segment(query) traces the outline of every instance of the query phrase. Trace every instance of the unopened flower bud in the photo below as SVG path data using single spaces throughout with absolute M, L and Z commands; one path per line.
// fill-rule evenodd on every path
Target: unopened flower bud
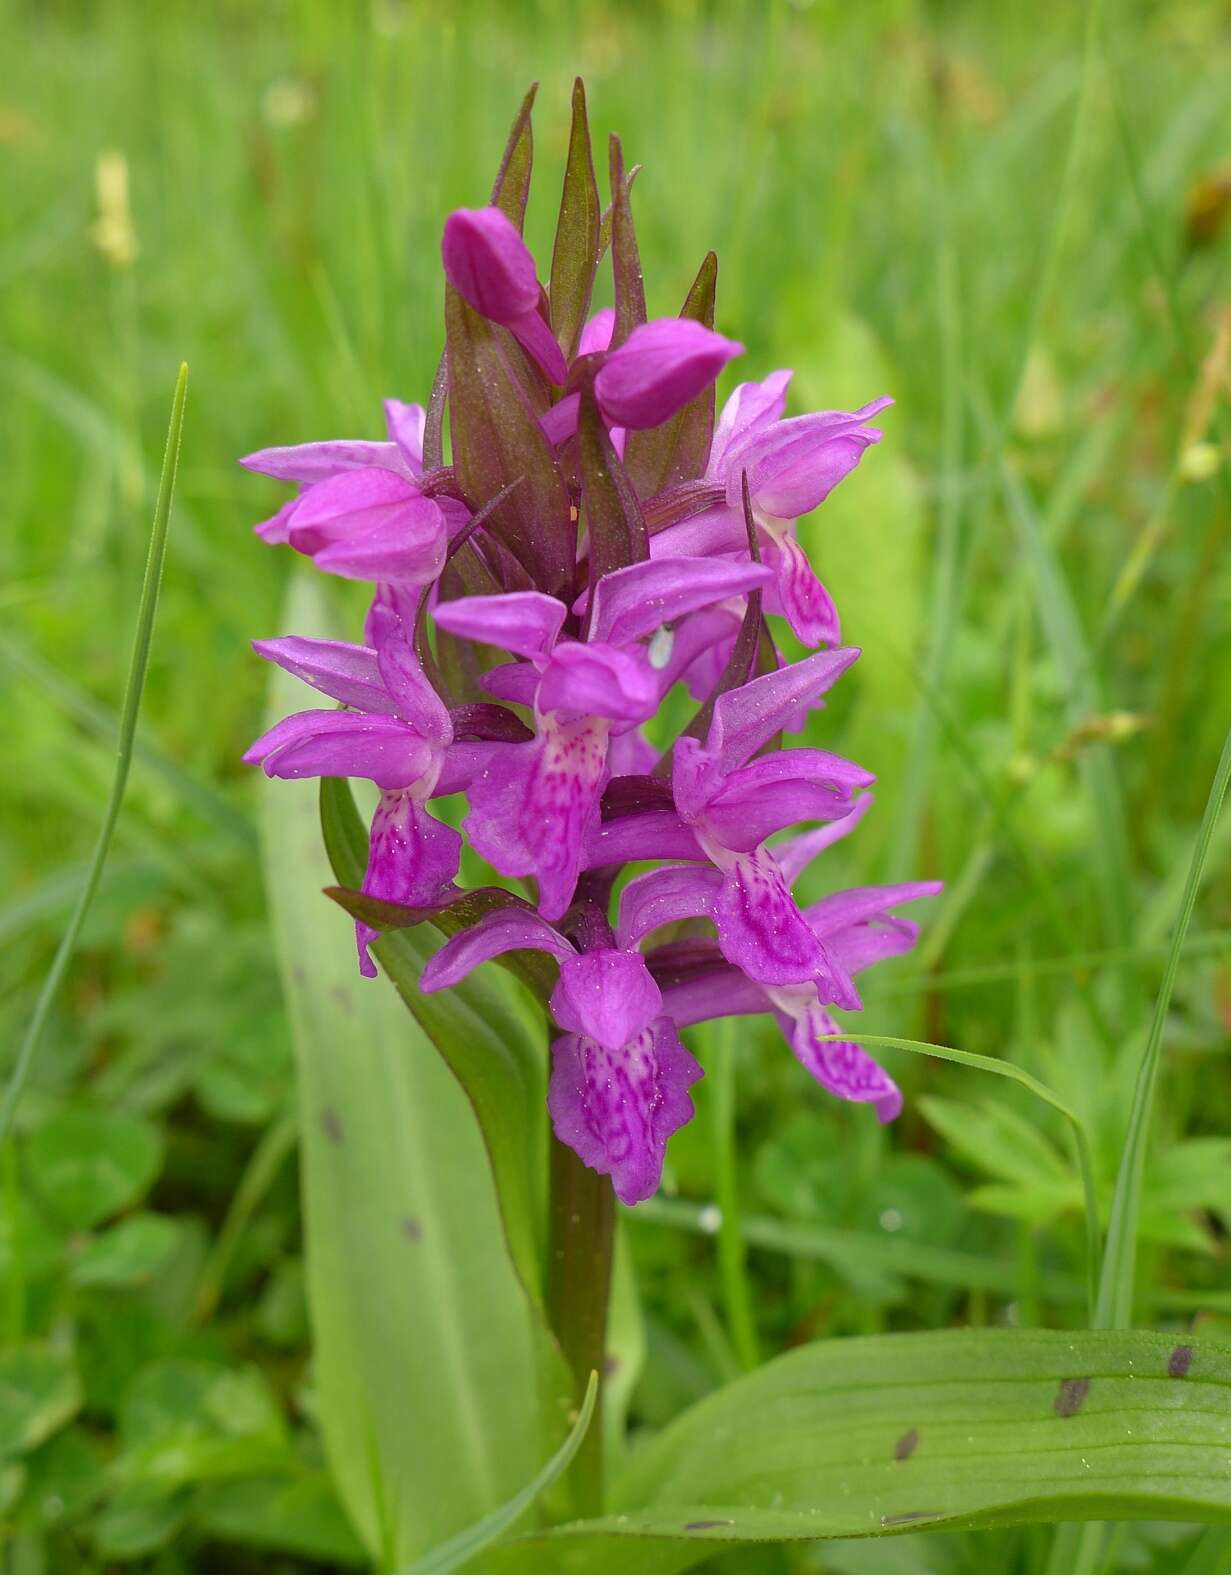
M 692 319 L 664 318 L 637 327 L 622 346 L 611 354 L 595 379 L 595 395 L 609 424 L 634 429 L 652 428 L 667 420 L 713 382 L 727 362 L 744 351 L 743 345 L 727 339 Z
M 472 210 L 460 209 L 449 215 L 444 228 L 441 251 L 445 272 L 451 284 L 474 310 L 496 323 L 509 324 L 538 306 L 539 288 L 533 256 L 511 221 L 495 206 Z

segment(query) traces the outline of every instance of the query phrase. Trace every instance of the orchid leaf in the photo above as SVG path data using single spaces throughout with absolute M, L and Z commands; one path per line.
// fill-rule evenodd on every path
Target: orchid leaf
M 512 1259 L 529 1292 L 538 1300 L 541 1248 L 536 1229 L 536 1180 L 541 1157 L 544 1052 L 532 1044 L 526 1025 L 496 996 L 492 977 L 473 978 L 446 991 L 424 994 L 417 985 L 423 968 L 438 946 L 422 926 L 387 931 L 371 949 L 422 1031 L 439 1052 L 470 1100 L 487 1151 Z M 342 887 L 354 890 L 362 878 L 367 856 L 366 837 L 347 782 L 328 778 L 320 786 L 321 823 L 329 858 Z
M 646 322 L 647 314 L 643 277 L 629 200 L 631 180 L 625 178 L 621 142 L 613 133 L 609 145 L 610 184 L 612 204 L 611 246 L 614 278 L 615 322 L 610 349 L 619 348 L 635 328 Z
M 613 1495 L 609 1516 L 511 1540 L 490 1557 L 493 1575 L 545 1575 L 584 1570 L 587 1575 L 615 1575 L 635 1565 L 640 1575 L 676 1575 L 735 1543 L 865 1537 L 1043 1521 L 1141 1518 L 1231 1523 L 1231 1478 L 1224 1467 L 1231 1430 L 1231 1348 L 1158 1334 L 1008 1330 L 953 1330 L 826 1341 L 789 1353 L 700 1401 L 636 1454 Z
M 653 497 L 669 488 L 697 480 L 706 470 L 713 436 L 716 398 L 713 382 L 672 417 L 658 427 L 629 432 L 623 462 L 640 497 Z M 680 318 L 695 320 L 712 330 L 715 318 L 715 300 L 718 265 L 715 252 L 708 253 L 680 311 Z
M 525 359 L 509 334 L 473 311 L 451 287 L 445 290 L 453 464 L 468 505 L 477 511 L 507 488 L 510 475 L 521 480 L 492 513 L 486 528 L 507 547 L 539 586 L 552 592 L 569 590 L 574 561 L 575 526 L 571 519 L 566 487 L 517 368 Z
M 325 893 L 355 919 L 383 932 L 410 929 L 429 922 L 447 937 L 470 927 L 492 912 L 511 909 L 533 912 L 532 905 L 500 887 L 482 887 L 460 892 L 454 898 L 429 908 L 415 908 L 373 897 L 351 887 L 334 886 L 325 888 Z M 546 1003 L 556 982 L 556 968 L 544 953 L 528 950 L 516 950 L 495 959 Z M 330 783 L 327 794 L 350 794 L 346 784 Z M 325 806 L 322 817 L 327 820 L 337 811 Z
M 574 82 L 570 141 L 550 275 L 551 324 L 567 358 L 573 358 L 589 308 L 599 257 L 601 208 L 594 168 L 584 86 L 580 78 Z
M 530 1179 L 541 1142 L 541 1055 L 496 976 L 421 1005 L 425 1021 L 407 1013 L 385 981 L 358 978 L 351 925 L 319 892 L 331 876 L 321 841 L 316 784 L 278 781 L 263 797 L 266 871 L 278 956 L 295 1042 L 316 1412 L 341 1499 L 376 1566 L 389 1569 L 408 1563 L 505 1503 L 525 1483 L 525 1464 L 555 1447 L 567 1428 L 568 1383 L 535 1302 L 538 1255 Z M 502 1173 L 499 1196 L 475 1110 L 438 1048 L 444 1043 L 485 1065 L 502 1124 L 496 1146 L 522 1179 L 520 1189 Z M 288 624 L 318 636 L 331 636 L 318 582 L 297 577 L 286 613 Z M 427 947 L 421 933 L 386 937 L 374 950 L 401 959 L 410 992 Z M 363 825 L 336 825 L 332 847 L 348 883 L 364 853 Z M 294 678 L 274 672 L 271 710 L 280 715 L 300 701 Z
M 498 207 L 521 232 L 528 200 L 533 162 L 533 136 L 531 116 L 538 85 L 534 82 L 526 93 L 510 131 L 497 175 L 493 185 L 490 201 L 493 206 Z
M 578 446 L 584 511 L 588 535 L 590 583 L 594 586 L 603 575 L 649 558 L 648 534 L 637 495 L 612 443 L 591 388 L 582 388 L 578 429 Z

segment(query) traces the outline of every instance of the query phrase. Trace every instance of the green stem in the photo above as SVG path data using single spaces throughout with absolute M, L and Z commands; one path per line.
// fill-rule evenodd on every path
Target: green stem
M 746 1246 L 741 1222 L 736 1167 L 735 1121 L 735 1055 L 737 1026 L 734 1019 L 728 1019 L 714 1036 L 708 1076 L 714 1149 L 716 1200 L 722 1217 L 718 1237 L 718 1255 L 728 1334 L 742 1368 L 750 1372 L 760 1364 L 755 1318 L 746 1273 Z
M 1097 1328 L 1126 1329 L 1132 1325 L 1138 1226 L 1150 1122 L 1161 1062 L 1162 1041 L 1183 948 L 1218 818 L 1231 778 L 1231 731 L 1227 732 L 1193 850 L 1177 919 L 1138 1074 L 1112 1202 L 1093 1326 Z
M 549 1317 L 573 1376 L 574 1402 L 579 1408 L 584 1402 L 591 1373 L 599 1374 L 599 1386 L 594 1416 L 565 1479 L 570 1490 L 571 1512 L 579 1518 L 601 1514 L 603 1507 L 603 1469 L 602 1382 L 605 1364 L 607 1318 L 614 1236 L 614 1195 L 609 1178 L 587 1168 L 572 1150 L 552 1135 L 550 1141 L 550 1232 L 547 1291 Z

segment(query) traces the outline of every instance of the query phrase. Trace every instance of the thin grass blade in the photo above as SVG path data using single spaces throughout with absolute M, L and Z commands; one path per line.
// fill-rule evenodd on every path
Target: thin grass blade
M 525 1488 L 493 1512 L 403 1570 L 401 1575 L 446 1575 L 465 1566 L 509 1528 L 565 1470 L 576 1456 L 593 1417 L 598 1391 L 598 1374 L 592 1371 L 575 1423 L 564 1442 Z
M 39 995 L 0 1106 L 0 1151 L 8 1138 L 18 1106 L 32 1070 L 49 1011 L 74 954 L 87 915 L 99 884 L 122 804 L 132 758 L 137 721 L 146 676 L 165 555 L 169 521 L 181 440 L 188 374 L 187 363 L 181 364 L 174 392 L 160 482 L 147 556 L 133 648 L 121 712 L 115 773 L 103 821 L 84 886 Z

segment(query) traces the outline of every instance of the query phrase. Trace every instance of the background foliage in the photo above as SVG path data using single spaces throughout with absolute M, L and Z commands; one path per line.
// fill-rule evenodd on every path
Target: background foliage
M 707 246 L 720 252 L 720 326 L 747 342 L 746 376 L 796 365 L 796 409 L 896 396 L 885 442 L 804 531 L 864 658 L 816 734 L 881 774 L 876 811 L 825 868 L 827 883 L 940 874 L 950 883 L 916 953 L 870 984 L 865 1026 L 1008 1057 L 1049 1081 L 1090 1124 L 1100 1187 L 1110 1193 L 1149 1010 L 1231 695 L 1226 418 L 1231 17 L 1222 3 L 1109 4 L 1095 33 L 1074 7 L 870 0 L 857 5 L 536 3 L 41 6 L 10 2 L 0 13 L 0 147 L 9 178 L 0 217 L 0 437 L 8 527 L 0 538 L 6 768 L 0 783 L 0 1019 L 5 1047 L 17 1040 L 81 877 L 110 779 L 113 731 L 174 367 L 187 358 L 194 381 L 139 760 L 103 888 L 0 1177 L 0 1554 L 13 1572 L 312 1570 L 360 1560 L 322 1461 L 305 1307 L 291 1050 L 260 879 L 256 789 L 237 758 L 261 724 L 266 676 L 245 643 L 278 627 L 290 564 L 247 534 L 275 496 L 232 462 L 258 444 L 378 431 L 381 396 L 424 397 L 440 346 L 438 228 L 449 207 L 479 202 L 524 83 L 540 77 L 537 192 L 527 234 L 547 254 L 574 70 L 586 74 L 596 130 L 620 129 L 630 158 L 652 311 L 674 310 Z M 649 1429 L 770 1351 L 829 1335 L 1009 1322 L 1074 1328 L 1083 1321 L 1080 1186 L 1060 1124 L 998 1082 L 886 1052 L 907 1093 L 906 1115 L 888 1133 L 816 1094 L 768 1025 L 700 1035 L 699 1120 L 672 1143 L 669 1196 L 638 1210 L 626 1233 L 647 1313 L 632 1421 Z M 1230 910 L 1224 829 L 1216 841 L 1164 1043 L 1165 1071 L 1142 1226 L 1139 1320 L 1165 1330 L 1228 1326 Z M 1034 1560 L 1042 1530 L 728 1555 L 732 1569 L 959 1572 Z M 1107 1568 L 1180 1569 L 1190 1533 L 1142 1526 L 1116 1541 Z

